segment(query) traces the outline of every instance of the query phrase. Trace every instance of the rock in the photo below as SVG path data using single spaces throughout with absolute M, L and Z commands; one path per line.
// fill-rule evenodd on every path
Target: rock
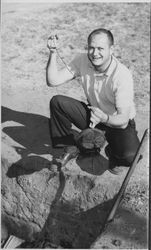
M 124 175 L 120 178 L 113 175 L 107 171 L 102 172 L 95 169 L 91 169 L 87 170 L 87 166 L 78 166 L 75 160 L 71 160 L 65 167 L 61 168 L 56 167 L 51 162 L 52 157 L 32 154 L 22 156 L 11 146 L 5 147 L 5 154 L 2 153 L 2 200 L 1 205 L 3 225 L 8 229 L 8 233 L 20 238 L 28 242 L 33 242 L 39 238 L 46 239 L 53 244 L 63 247 L 74 248 L 88 248 L 94 240 L 99 234 L 101 226 L 111 206 L 113 198 L 119 189 Z M 104 159 L 103 166 L 105 161 Z

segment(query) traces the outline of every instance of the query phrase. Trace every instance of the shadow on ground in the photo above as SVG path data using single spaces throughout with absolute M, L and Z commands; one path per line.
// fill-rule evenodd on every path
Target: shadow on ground
M 9 125 L 9 126 L 4 127 L 2 131 L 10 137 L 16 142 L 22 146 L 14 146 L 17 153 L 21 156 L 20 160 L 12 164 L 7 173 L 8 177 L 16 177 L 20 175 L 29 174 L 38 171 L 42 170 L 44 168 L 50 168 L 51 164 L 50 160 L 41 156 L 44 155 L 49 155 L 55 157 L 59 157 L 63 152 L 63 148 L 57 149 L 53 148 L 52 143 L 50 132 L 50 119 L 44 116 L 28 113 L 16 111 L 6 107 L 2 107 L 1 112 L 1 119 L 2 123 L 9 121 L 12 122 L 17 122 L 18 124 L 14 126 Z
M 3 106 L 1 112 L 2 116 L 2 123 L 6 122 L 7 121 L 13 121 L 19 123 L 18 125 L 14 126 L 5 127 L 3 128 L 3 132 L 10 136 L 11 138 L 20 144 L 24 147 L 27 150 L 21 153 L 28 154 L 30 153 L 43 154 L 51 153 L 52 151 L 52 146 L 49 127 L 50 125 L 50 121 L 47 117 L 35 114 L 28 113 L 16 111 Z

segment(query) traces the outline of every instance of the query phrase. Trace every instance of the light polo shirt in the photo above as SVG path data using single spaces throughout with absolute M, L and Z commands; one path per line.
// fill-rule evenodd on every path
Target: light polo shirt
M 96 71 L 88 58 L 87 54 L 83 53 L 76 56 L 73 60 L 69 65 L 69 68 L 76 77 L 80 77 L 83 88 L 88 101 L 92 106 L 97 107 L 107 114 L 112 115 L 117 115 L 117 108 L 128 107 L 130 108 L 130 112 L 129 119 L 133 119 L 136 113 L 135 109 L 134 100 L 133 81 L 131 73 L 127 67 L 121 63 L 113 56 L 111 63 L 109 67 L 105 73 L 100 73 Z

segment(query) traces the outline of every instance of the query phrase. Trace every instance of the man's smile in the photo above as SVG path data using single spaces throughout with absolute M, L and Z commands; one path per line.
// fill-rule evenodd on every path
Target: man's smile
M 92 62 L 93 63 L 97 63 L 102 62 L 103 58 L 104 57 L 90 57 L 90 59 Z
M 92 60 L 98 60 L 104 58 L 102 57 L 92 57 Z

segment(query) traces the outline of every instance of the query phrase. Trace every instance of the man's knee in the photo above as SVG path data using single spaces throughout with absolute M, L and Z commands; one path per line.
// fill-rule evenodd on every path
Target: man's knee
M 129 153 L 131 152 L 126 153 L 125 151 L 125 153 L 120 160 L 120 165 L 129 166 L 131 165 L 134 159 L 136 152 L 133 152 Z
M 125 162 L 125 166 L 130 166 L 134 158 L 135 154 L 130 154 L 132 155 L 125 155 L 125 159 L 124 157 Z
M 56 95 L 55 97 L 54 95 L 50 101 L 50 107 L 52 110 L 52 106 L 53 108 L 58 106 L 60 103 L 62 99 L 62 95 Z

